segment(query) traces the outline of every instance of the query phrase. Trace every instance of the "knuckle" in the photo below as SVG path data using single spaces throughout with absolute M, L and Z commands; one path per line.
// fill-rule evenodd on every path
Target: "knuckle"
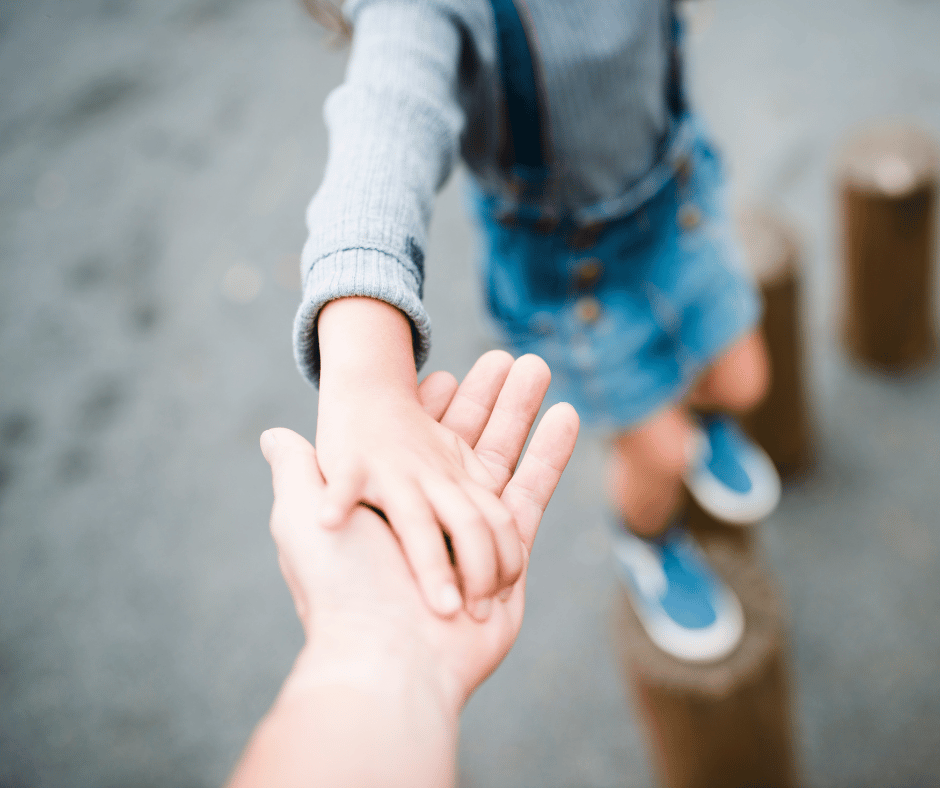
M 513 583 L 517 580 L 521 573 L 523 568 L 523 559 L 521 550 L 517 548 L 511 551 L 508 557 L 506 571 L 507 578 L 509 583 Z
M 493 545 L 480 544 L 478 549 L 470 553 L 461 553 L 465 573 L 469 588 L 478 593 L 485 593 L 495 588 L 498 567 Z
M 487 523 L 483 513 L 477 510 L 466 512 L 464 519 L 466 529 L 474 533 L 477 539 L 482 540 L 484 534 L 488 529 Z
M 448 430 L 445 440 L 446 440 L 447 449 L 456 457 L 462 457 L 462 446 L 466 445 L 462 438 L 455 433 Z
M 501 531 L 514 531 L 515 524 L 515 520 L 511 513 L 501 504 L 494 512 L 493 517 L 493 527 Z
M 473 598 L 478 598 L 486 596 L 495 589 L 495 577 L 489 578 L 483 575 L 464 574 L 464 585 L 466 596 Z

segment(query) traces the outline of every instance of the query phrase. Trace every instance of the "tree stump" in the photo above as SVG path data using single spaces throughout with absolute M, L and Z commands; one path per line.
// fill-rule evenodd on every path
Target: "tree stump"
M 802 316 L 802 267 L 796 233 L 788 226 L 766 211 L 750 210 L 740 216 L 739 225 L 749 266 L 762 292 L 764 303 L 762 330 L 767 343 L 771 369 L 771 386 L 764 401 L 742 419 L 743 426 L 772 459 L 783 479 L 790 478 L 808 469 L 815 457 L 812 429 L 806 395 Z
M 645 729 L 647 741 L 659 783 L 667 788 L 788 788 L 797 784 L 797 768 L 795 764 L 784 609 L 753 529 L 738 529 L 718 525 L 697 507 L 690 514 L 690 527 L 714 567 L 735 591 L 744 607 L 745 633 L 737 650 L 719 663 L 703 664 L 685 663 L 662 652 L 649 639 L 635 615 L 626 594 L 621 591 L 614 605 L 612 632 L 615 651 L 623 667 L 624 678 Z
M 915 369 L 931 359 L 936 351 L 932 281 L 936 231 L 936 208 L 940 156 L 935 144 L 926 133 L 907 126 L 884 126 L 860 134 L 845 146 L 836 169 L 842 209 L 842 244 L 845 297 L 842 324 L 843 341 L 851 355 L 864 364 L 886 371 L 902 372 Z

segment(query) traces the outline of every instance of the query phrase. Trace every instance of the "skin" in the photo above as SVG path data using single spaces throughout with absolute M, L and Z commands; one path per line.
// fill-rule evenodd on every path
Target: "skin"
M 315 527 L 329 498 L 315 449 L 300 436 L 286 429 L 269 430 L 262 437 L 262 449 L 271 466 L 275 500 L 271 516 L 271 531 L 278 548 L 279 562 L 306 635 L 306 643 L 271 710 L 257 727 L 230 779 L 229 788 L 310 786 L 354 788 L 370 786 L 453 786 L 459 712 L 475 688 L 495 669 L 515 640 L 522 622 L 528 557 L 544 510 L 572 453 L 578 432 L 578 417 L 568 404 L 556 405 L 545 414 L 522 461 L 517 462 L 548 385 L 549 371 L 542 360 L 528 355 L 513 363 L 507 353 L 493 352 L 481 358 L 458 389 L 455 379 L 443 372 L 430 376 L 417 392 L 424 414 L 446 425 L 468 445 L 490 477 L 490 487 L 513 517 L 513 534 L 523 563 L 517 580 L 495 599 L 489 616 L 482 622 L 462 610 L 445 619 L 428 609 L 392 529 L 372 511 L 356 506 L 342 530 Z
M 397 536 L 429 608 L 446 617 L 462 606 L 480 621 L 490 615 L 493 597 L 511 586 L 519 576 L 522 561 L 513 541 L 513 516 L 495 495 L 493 485 L 467 442 L 447 419 L 439 424 L 423 410 L 418 394 L 410 324 L 405 314 L 383 302 L 368 298 L 343 298 L 327 303 L 317 320 L 322 364 L 317 436 L 320 467 L 328 485 L 320 519 L 326 527 L 340 527 L 360 501 L 383 510 Z M 695 453 L 694 426 L 689 407 L 742 413 L 760 403 L 769 386 L 769 365 L 764 341 L 757 331 L 740 338 L 704 373 L 685 402 L 662 409 L 634 429 L 617 434 L 610 439 L 606 472 L 606 490 L 610 506 L 637 535 L 655 536 L 667 527 L 684 501 L 683 478 Z M 475 406 L 484 409 L 493 405 L 478 391 Z M 447 533 L 456 560 L 452 564 L 442 531 Z
M 694 424 L 688 407 L 737 413 L 743 413 L 755 407 L 765 396 L 770 383 L 770 370 L 765 344 L 759 332 L 752 332 L 735 342 L 697 382 L 686 402 L 659 411 L 633 430 L 616 435 L 611 441 L 607 466 L 607 494 L 612 506 L 635 533 L 644 536 L 655 536 L 667 527 L 682 504 L 684 495 L 683 478 L 695 453 Z
M 492 608 L 492 597 L 516 583 L 522 567 L 511 511 L 497 497 L 491 476 L 468 443 L 446 419 L 439 424 L 423 409 L 418 392 L 410 322 L 404 314 L 383 302 L 368 298 L 343 298 L 325 305 L 318 318 L 321 370 L 317 437 L 319 462 L 327 487 L 320 520 L 327 527 L 340 527 L 361 500 L 381 510 L 387 516 L 429 606 L 443 616 L 453 615 L 461 605 L 479 620 L 486 620 Z M 441 529 L 449 535 L 457 565 L 451 563 Z M 485 396 L 475 404 L 484 411 L 493 407 Z M 508 362 L 489 360 L 507 374 Z

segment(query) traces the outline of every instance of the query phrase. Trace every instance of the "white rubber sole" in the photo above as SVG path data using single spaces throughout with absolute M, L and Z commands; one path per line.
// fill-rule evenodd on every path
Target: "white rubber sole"
M 734 525 L 745 526 L 752 525 L 768 516 L 778 506 L 781 495 L 781 482 L 775 466 L 764 450 L 755 444 L 750 444 L 741 459 L 742 464 L 752 483 L 751 490 L 746 493 L 738 493 L 720 482 L 707 468 L 707 454 L 694 463 L 685 479 L 688 490 L 701 508 L 718 520 Z M 709 452 L 707 439 L 702 433 L 699 443 L 703 452 Z
M 729 589 L 723 589 L 719 594 L 718 602 L 721 612 L 712 626 L 694 632 L 680 627 L 664 614 L 654 615 L 635 598 L 634 591 L 628 584 L 624 584 L 633 604 L 633 608 L 653 643 L 664 652 L 682 661 L 698 663 L 708 663 L 720 661 L 734 652 L 743 637 L 744 629 L 744 619 L 742 607 L 736 595 Z
M 732 590 L 723 585 L 719 588 L 715 604 L 716 620 L 710 626 L 693 630 L 682 627 L 670 618 L 666 613 L 647 604 L 642 595 L 658 596 L 665 593 L 667 581 L 651 548 L 638 538 L 625 533 L 613 536 L 612 547 L 615 554 L 615 568 L 641 624 L 654 644 L 664 652 L 682 661 L 697 663 L 707 663 L 719 661 L 732 654 L 740 643 L 744 633 L 744 614 L 739 600 Z M 634 583 L 644 586 L 641 592 Z M 627 566 L 634 568 L 632 574 Z

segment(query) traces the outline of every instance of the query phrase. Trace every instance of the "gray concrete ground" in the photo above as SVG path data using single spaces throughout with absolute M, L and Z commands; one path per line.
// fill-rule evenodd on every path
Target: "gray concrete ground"
M 256 720 L 269 705 L 301 638 L 265 527 L 271 490 L 256 440 L 266 426 L 283 425 L 314 434 L 316 395 L 294 371 L 289 344 L 304 207 L 319 180 L 327 145 L 319 111 L 327 91 L 342 78 L 344 55 L 323 47 L 321 34 L 293 2 L 249 0 L 37 0 L 0 6 L 0 787 L 214 786 L 223 780 Z M 805 234 L 810 377 L 821 447 L 819 471 L 788 495 L 763 532 L 792 610 L 796 709 L 807 786 L 916 786 L 940 782 L 940 376 L 936 368 L 902 382 L 873 376 L 846 362 L 831 332 L 838 297 L 829 166 L 835 146 L 848 129 L 873 117 L 902 114 L 940 133 L 940 5 L 912 0 L 725 0 L 694 5 L 690 58 L 695 97 L 727 153 L 740 200 L 761 199 L 790 215 Z M 614 580 L 605 558 L 599 436 L 586 434 L 547 515 L 533 559 L 528 617 L 514 653 L 467 707 L 460 764 L 465 786 L 649 786 L 643 746 L 607 647 L 606 620 Z M 491 342 L 475 293 L 471 234 L 462 217 L 459 174 L 441 196 L 429 256 L 428 306 L 435 321 L 435 346 L 429 367 L 462 373 Z

